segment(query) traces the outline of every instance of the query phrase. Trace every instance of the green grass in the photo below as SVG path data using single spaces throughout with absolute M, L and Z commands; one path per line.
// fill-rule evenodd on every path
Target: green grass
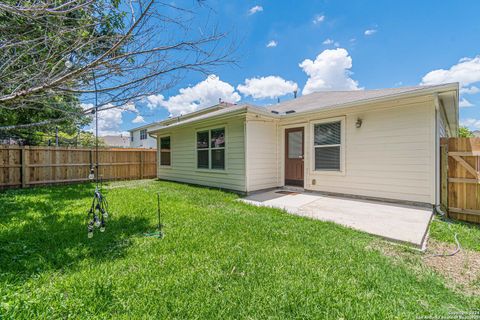
M 413 272 L 406 264 L 395 262 L 370 247 L 379 240 L 374 237 L 332 224 L 286 214 L 276 209 L 253 207 L 236 201 L 236 194 L 166 182 L 151 181 L 146 183 L 128 182 L 112 183 L 105 191 L 110 204 L 111 220 L 104 234 L 96 233 L 93 239 L 86 239 L 86 213 L 92 194 L 92 185 L 79 185 L 0 192 L 0 318 L 46 319 L 61 318 L 114 318 L 195 319 L 261 318 L 402 319 L 425 315 L 444 315 L 452 311 L 465 311 L 480 306 L 480 298 L 464 296 L 447 288 L 443 279 L 430 271 Z M 157 191 L 161 192 L 166 237 L 162 240 L 142 236 L 143 232 L 154 230 L 156 223 L 156 196 Z
M 480 226 L 473 224 L 448 219 L 444 219 L 439 216 L 435 216 L 430 228 L 430 234 L 431 238 L 439 241 L 451 243 L 455 244 L 454 236 L 457 234 L 457 237 L 462 247 L 463 248 L 478 251 L 480 251 Z

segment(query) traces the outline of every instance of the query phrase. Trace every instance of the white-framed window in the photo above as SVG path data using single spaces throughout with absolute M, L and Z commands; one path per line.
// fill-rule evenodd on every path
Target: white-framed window
M 332 121 L 320 121 L 313 124 L 313 162 L 312 166 L 315 171 L 324 171 L 339 172 L 343 171 L 343 146 L 343 121 L 340 119 L 330 120 Z
M 170 136 L 160 137 L 160 165 L 163 166 L 171 166 L 171 138 Z
M 147 138 L 147 131 L 146 129 L 142 129 L 141 131 L 140 129 L 140 140 L 146 140 Z
M 208 169 L 225 170 L 225 149 L 226 145 L 225 138 L 225 127 L 213 129 L 197 131 L 196 136 L 197 158 L 197 169 Z

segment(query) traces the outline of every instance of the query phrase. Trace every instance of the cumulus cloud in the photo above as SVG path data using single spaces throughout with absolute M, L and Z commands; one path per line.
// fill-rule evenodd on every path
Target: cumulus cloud
M 425 85 L 429 85 L 445 83 L 452 82 L 459 82 L 461 88 L 468 91 L 470 90 L 478 92 L 478 88 L 474 87 L 467 88 L 471 85 L 475 83 L 480 82 L 480 56 L 477 56 L 473 58 L 463 58 L 459 60 L 459 62 L 448 69 L 439 69 L 428 72 L 422 79 L 421 84 Z
M 364 34 L 365 36 L 369 36 L 374 35 L 377 31 L 377 29 L 369 29 L 365 30 Z
M 104 105 L 99 108 L 100 110 L 98 113 L 98 130 L 100 136 L 111 135 L 128 135 L 128 132 L 122 130 L 121 126 L 123 123 L 123 114 L 126 112 L 132 112 L 137 113 L 137 118 L 142 116 L 138 115 L 138 110 L 134 103 L 127 103 L 126 105 L 120 106 L 115 107 L 111 104 Z M 92 122 L 88 131 L 94 132 L 95 128 L 94 115 L 91 115 Z M 86 110 L 94 107 L 95 106 L 89 103 L 87 104 L 81 104 L 82 108 Z
M 352 79 L 351 76 L 352 59 L 349 55 L 347 50 L 343 48 L 337 48 L 339 49 L 325 50 L 318 55 L 315 60 L 306 59 L 302 62 L 299 65 L 308 76 L 307 82 L 302 92 L 304 94 L 308 94 L 317 91 L 340 90 L 359 90 L 358 82 Z
M 144 118 L 140 115 L 137 115 L 132 121 L 132 123 L 145 123 L 145 122 Z
M 228 102 L 235 103 L 239 101 L 241 97 L 235 90 L 233 86 L 226 82 L 221 81 L 219 77 L 215 75 L 210 75 L 205 80 L 198 83 L 194 86 L 180 89 L 178 94 L 167 99 L 162 95 L 151 95 L 146 98 L 146 103 L 148 108 L 164 107 L 173 115 L 178 115 L 191 112 L 217 104 L 220 100 Z
M 470 129 L 479 130 L 480 130 L 480 119 L 470 118 L 460 121 L 460 125 L 463 126 L 469 127 Z
M 256 13 L 261 12 L 263 11 L 263 7 L 258 5 L 253 6 L 255 7 L 250 8 L 248 12 L 249 12 L 249 15 L 252 15 Z
M 323 22 L 325 20 L 325 16 L 323 15 L 316 15 L 313 20 L 312 22 L 315 24 L 319 24 Z
M 471 102 L 464 98 L 460 98 L 462 99 L 459 102 L 459 107 L 471 107 L 474 105 Z
M 275 47 L 279 44 L 274 40 L 270 40 L 267 44 L 266 47 L 268 48 Z
M 475 86 L 473 86 L 469 87 L 461 88 L 460 91 L 461 94 L 467 94 L 471 95 L 476 94 L 480 92 L 480 90 L 479 88 Z
M 251 96 L 255 99 L 270 98 L 274 98 L 282 96 L 293 92 L 294 91 L 298 90 L 298 85 L 294 82 L 285 80 L 278 76 L 269 76 L 265 77 L 255 78 L 246 79 L 244 84 L 237 85 L 237 90 L 241 92 L 244 96 Z

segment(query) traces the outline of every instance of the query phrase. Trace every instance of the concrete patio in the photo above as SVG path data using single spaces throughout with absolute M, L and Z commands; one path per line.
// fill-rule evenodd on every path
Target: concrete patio
M 268 206 L 283 209 L 292 214 L 333 222 L 391 240 L 414 245 L 419 248 L 424 248 L 424 243 L 432 214 L 432 210 L 427 208 L 382 202 L 329 196 L 311 192 L 296 192 L 281 189 L 254 194 L 246 197 L 240 201 L 259 206 Z

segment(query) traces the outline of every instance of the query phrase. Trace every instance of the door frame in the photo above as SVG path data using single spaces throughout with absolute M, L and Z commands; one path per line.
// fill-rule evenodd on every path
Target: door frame
M 279 184 L 281 186 L 285 186 L 285 158 L 286 152 L 285 147 L 286 143 L 285 142 L 286 130 L 296 128 L 303 128 L 304 132 L 303 138 L 304 146 L 304 171 L 303 188 L 305 188 L 308 177 L 309 158 L 307 156 L 309 153 L 307 149 L 309 145 L 308 143 L 309 131 L 307 130 L 308 126 L 308 122 L 301 122 L 297 123 L 291 124 L 281 126 L 279 132 L 280 135 L 279 140 L 280 144 L 279 148 L 280 164 L 280 170 L 279 175 L 280 179 Z

